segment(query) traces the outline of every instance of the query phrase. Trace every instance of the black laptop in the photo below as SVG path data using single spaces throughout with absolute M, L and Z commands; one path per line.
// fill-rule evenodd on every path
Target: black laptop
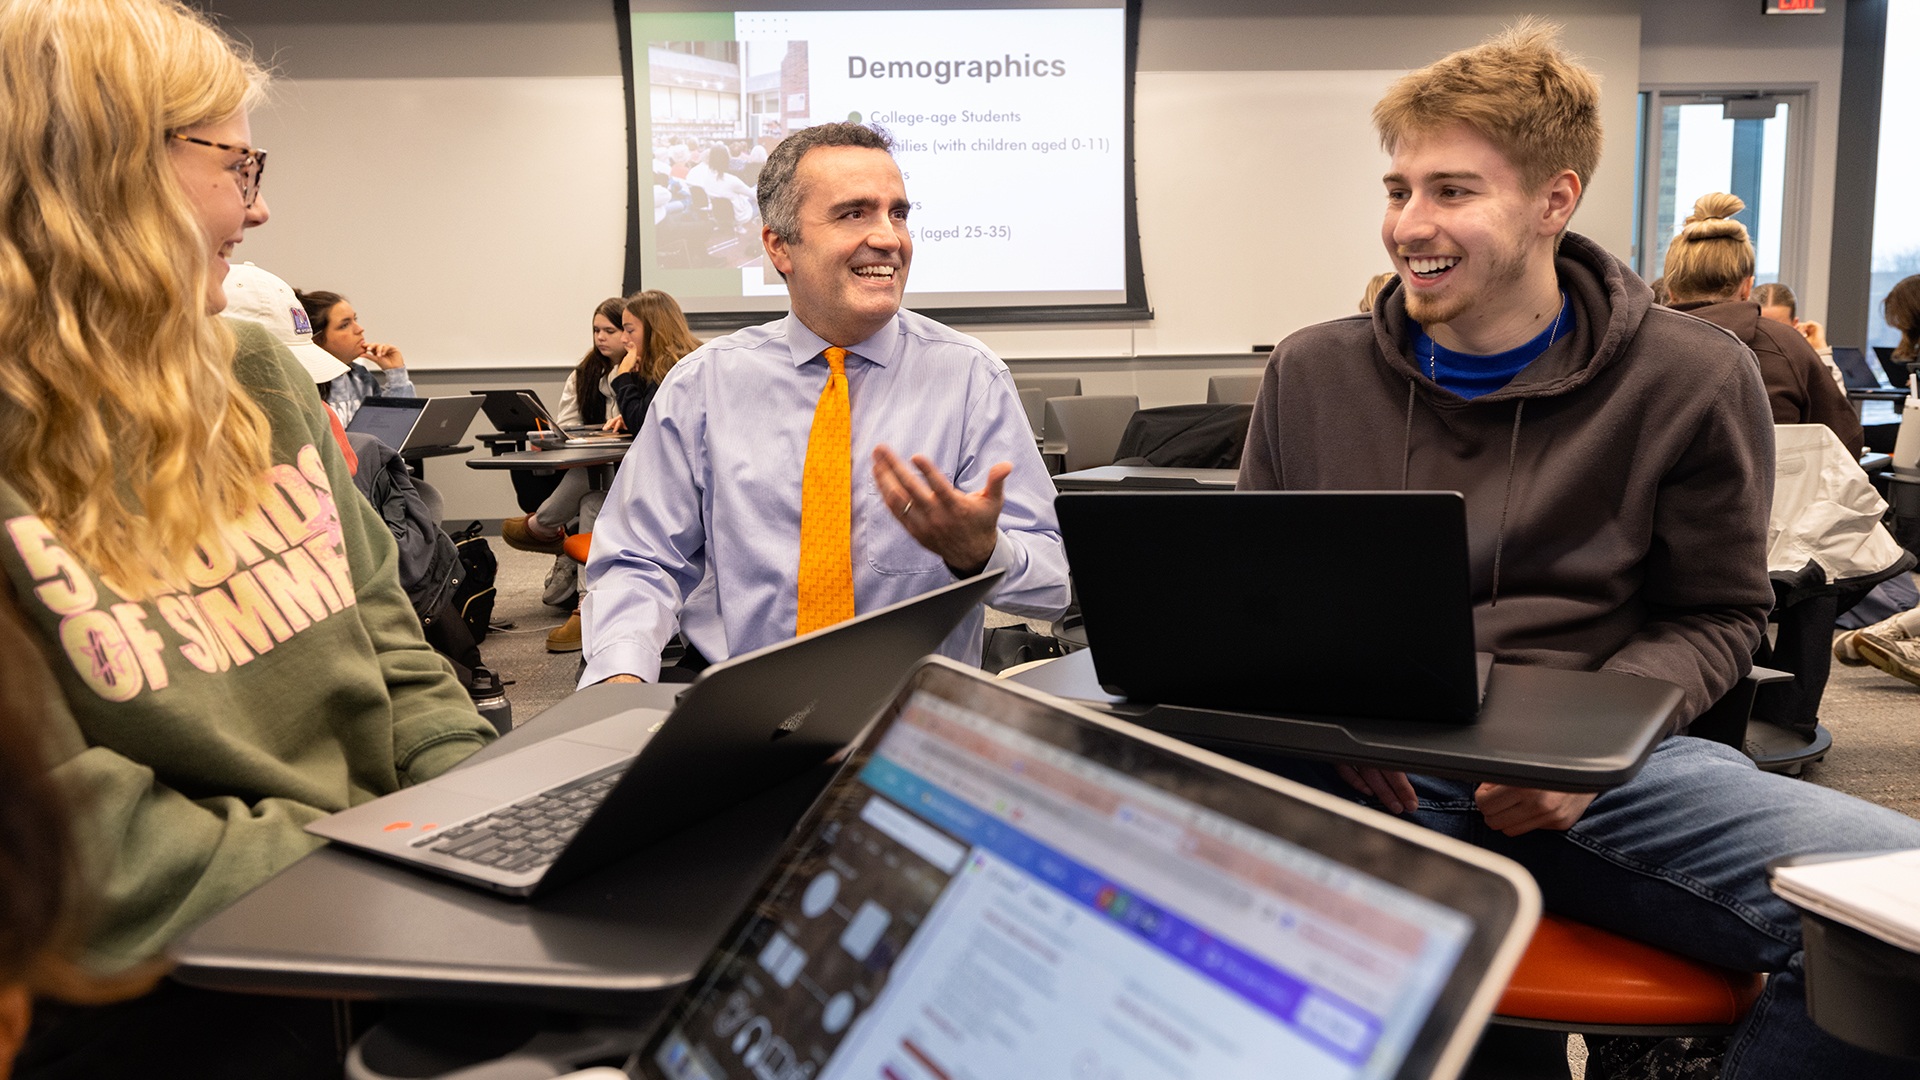
M 1906 387 L 1914 367 L 1907 361 L 1894 359 L 1894 346 L 1873 346 L 1876 357 L 1882 369 L 1886 374 L 1891 385 L 1898 388 Z
M 1161 492 L 1059 493 L 1055 504 L 1099 682 L 1130 702 L 1285 715 L 1470 722 L 1479 710 L 1493 658 L 1475 651 L 1464 498 L 1453 492 Z
M 522 433 L 537 430 L 539 414 L 528 405 L 523 395 L 537 403 L 539 397 L 532 389 L 490 389 L 486 390 L 470 390 L 469 394 L 482 398 L 481 407 L 497 431 L 504 433 Z
M 1863 349 L 1836 345 L 1831 351 L 1834 364 L 1841 374 L 1844 387 L 1850 397 L 1860 400 L 1899 400 L 1905 396 L 1905 390 L 1890 388 L 1881 383 L 1867 362 Z

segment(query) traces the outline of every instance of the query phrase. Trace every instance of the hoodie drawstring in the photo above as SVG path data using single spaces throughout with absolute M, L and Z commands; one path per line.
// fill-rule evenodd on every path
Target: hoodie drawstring
M 1496 536 L 1489 607 L 1497 606 L 1505 528 L 1508 518 L 1517 466 L 1517 453 L 1525 402 L 1523 398 L 1517 400 L 1510 439 L 1508 467 L 1506 477 L 1501 517 Z M 1417 395 L 1417 385 L 1411 378 L 1408 382 L 1409 391 L 1403 435 L 1403 463 L 1401 490 L 1409 490 L 1411 455 L 1411 432 L 1414 408 Z
M 1505 526 L 1507 522 L 1517 462 L 1517 451 L 1525 399 L 1517 400 L 1510 443 L 1508 466 L 1500 525 L 1497 532 L 1492 574 L 1490 607 L 1497 606 L 1501 559 Z
M 1407 383 L 1409 391 L 1403 435 L 1403 469 L 1401 483 L 1401 491 L 1408 490 L 1410 471 L 1411 447 L 1411 428 L 1417 388 L 1415 381 L 1409 379 Z

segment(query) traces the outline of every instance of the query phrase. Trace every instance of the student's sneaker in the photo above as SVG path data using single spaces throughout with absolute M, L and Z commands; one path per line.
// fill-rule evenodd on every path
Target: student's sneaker
M 1883 623 L 1857 632 L 1853 646 L 1865 661 L 1887 673 L 1910 683 L 1920 685 L 1920 638 L 1894 635 L 1898 628 L 1889 628 Z
M 583 649 L 583 632 L 580 611 L 576 608 L 567 621 L 550 632 L 546 640 L 546 650 L 553 653 L 578 652 Z
M 1878 639 L 1888 643 L 1920 639 L 1920 608 L 1901 612 L 1863 629 L 1842 633 L 1835 638 L 1832 649 L 1833 657 L 1844 665 L 1853 666 L 1879 665 L 1863 653 L 1860 647 L 1863 634 L 1871 633 Z M 1892 651 L 1883 645 L 1879 648 L 1884 652 Z
M 525 516 L 503 520 L 501 528 L 502 538 L 508 546 L 518 550 L 555 555 L 564 555 L 564 530 L 548 539 L 536 535 L 531 524 L 531 514 Z

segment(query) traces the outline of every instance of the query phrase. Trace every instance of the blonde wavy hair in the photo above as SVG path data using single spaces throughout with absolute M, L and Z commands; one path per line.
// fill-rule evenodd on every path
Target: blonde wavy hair
M 640 374 L 650 382 L 659 383 L 678 361 L 699 347 L 701 343 L 688 326 L 681 307 L 670 294 L 657 290 L 646 290 L 627 298 L 624 308 L 646 327 L 646 352 Z
M 1741 284 L 1755 273 L 1755 253 L 1745 225 L 1732 218 L 1746 207 L 1744 201 L 1732 194 L 1715 192 L 1699 197 L 1679 233 L 1670 242 L 1664 265 L 1664 280 L 1674 303 L 1737 297 Z
M 0 260 L 0 468 L 73 553 L 129 596 L 143 597 L 181 586 L 196 544 L 218 542 L 217 533 L 255 500 L 269 459 L 269 422 L 234 377 L 235 339 L 206 307 L 209 244 L 173 171 L 168 133 L 224 120 L 255 102 L 265 87 L 264 72 L 202 16 L 174 0 L 0 0 Z

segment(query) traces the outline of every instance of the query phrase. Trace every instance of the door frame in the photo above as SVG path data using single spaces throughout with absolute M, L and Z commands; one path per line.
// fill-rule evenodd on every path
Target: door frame
M 1643 84 L 1640 132 L 1637 220 L 1640 243 L 1634 254 L 1634 270 L 1649 280 L 1656 251 L 1664 251 L 1672 236 L 1658 235 L 1660 162 L 1665 140 L 1660 110 L 1667 105 L 1715 104 L 1729 97 L 1764 95 L 1786 100 L 1791 110 L 1784 164 L 1779 278 L 1799 292 L 1806 288 L 1810 251 L 1813 126 L 1816 107 L 1816 84 L 1805 82 L 1753 83 L 1704 82 Z

